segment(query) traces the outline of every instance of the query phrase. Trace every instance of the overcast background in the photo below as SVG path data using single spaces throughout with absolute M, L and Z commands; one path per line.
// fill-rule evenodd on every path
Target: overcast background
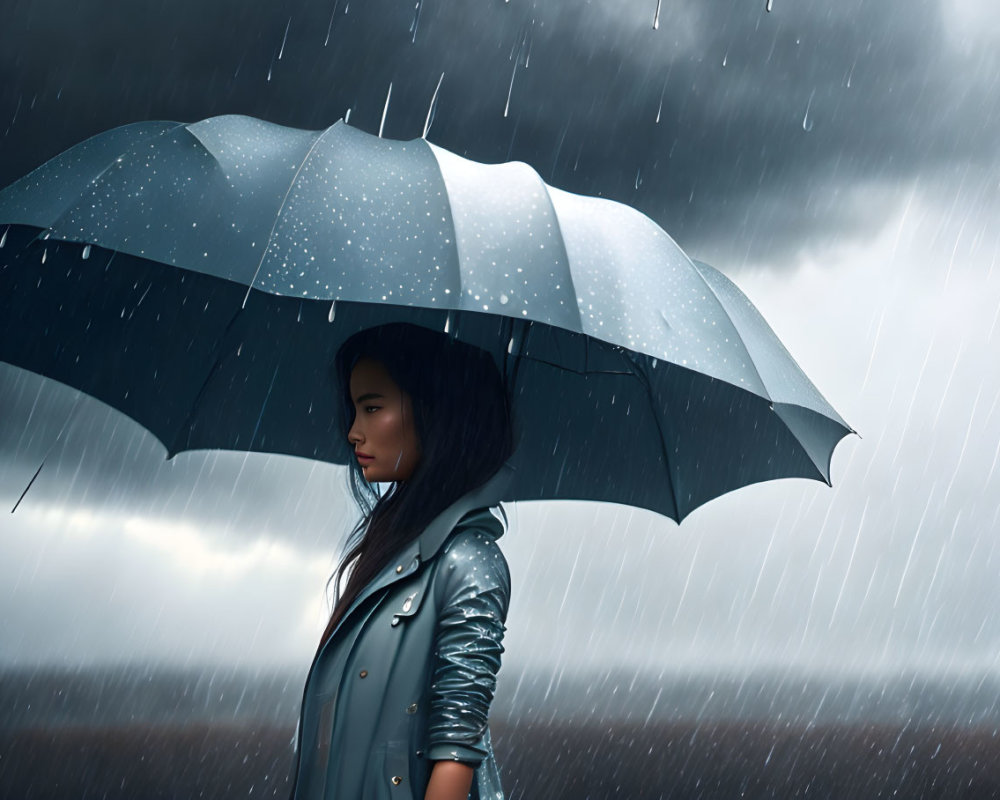
M 838 3 L 729 0 L 663 3 L 655 28 L 656 1 L 334 0 L 289 3 L 18 0 L 6 4 L 0 33 L 0 186 L 11 182 L 62 150 L 106 128 L 142 119 L 190 120 L 239 112 L 296 127 L 323 128 L 350 111 L 350 124 L 377 134 L 392 82 L 383 136 L 402 139 L 420 137 L 438 79 L 442 84 L 428 140 L 478 161 L 524 160 L 555 187 L 629 202 L 656 220 L 688 253 L 728 273 L 755 303 L 812 380 L 861 436 L 844 439 L 832 458 L 832 485 L 791 479 L 744 488 L 698 509 L 680 525 L 645 510 L 578 502 L 509 504 L 512 529 L 501 541 L 514 577 L 503 680 L 621 668 L 659 673 L 772 669 L 845 675 L 912 673 L 994 679 L 1000 671 L 1000 410 L 998 126 L 1000 11 L 988 0 L 848 0 Z M 165 460 L 164 448 L 132 421 L 72 389 L 0 364 L 0 665 L 82 665 L 150 660 L 165 664 L 279 667 L 304 673 L 328 611 L 324 588 L 351 517 L 342 468 L 288 457 L 196 452 Z M 14 515 L 8 512 L 44 460 L 45 465 Z

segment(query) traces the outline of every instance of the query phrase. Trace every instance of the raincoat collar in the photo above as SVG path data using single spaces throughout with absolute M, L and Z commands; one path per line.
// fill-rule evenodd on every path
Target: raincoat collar
M 416 572 L 422 563 L 433 558 L 459 521 L 482 514 L 487 521 L 492 521 L 492 530 L 500 529 L 494 538 L 499 538 L 505 531 L 488 509 L 504 500 L 515 471 L 506 461 L 486 483 L 462 496 L 436 516 L 426 527 L 421 534 L 393 559 L 361 592 L 341 618 L 330 639 L 359 605 L 377 591 Z
M 461 497 L 432 520 L 416 540 L 419 556 L 422 561 L 426 561 L 435 555 L 457 523 L 473 510 L 484 509 L 497 505 L 503 500 L 514 473 L 514 468 L 505 462 L 498 471 L 484 484 Z M 502 528 L 495 538 L 503 534 Z

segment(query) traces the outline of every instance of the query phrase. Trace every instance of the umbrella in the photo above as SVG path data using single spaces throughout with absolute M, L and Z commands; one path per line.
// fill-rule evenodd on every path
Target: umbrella
M 72 146 L 0 193 L 0 359 L 78 388 L 136 419 L 165 445 L 168 459 L 185 450 L 212 448 L 281 453 L 345 464 L 353 453 L 339 429 L 331 363 L 338 346 L 355 331 L 387 322 L 408 322 L 444 331 L 492 353 L 510 386 L 519 437 L 507 499 L 571 498 L 609 501 L 648 508 L 679 521 L 704 502 L 743 485 L 789 476 L 829 481 L 832 450 L 852 430 L 809 381 L 750 302 L 720 271 L 690 259 L 654 221 L 624 204 L 551 188 L 524 162 L 482 165 L 420 139 L 392 142 L 338 122 L 323 131 L 300 130 L 232 114 L 189 124 L 151 120 L 115 128 Z

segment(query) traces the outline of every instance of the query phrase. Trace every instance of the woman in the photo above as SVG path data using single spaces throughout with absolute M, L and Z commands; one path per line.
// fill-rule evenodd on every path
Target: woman
M 500 657 L 509 596 L 509 571 L 496 542 L 505 528 L 490 509 L 500 501 L 512 470 L 505 463 L 514 447 L 508 400 L 496 366 L 487 353 L 421 327 L 398 323 L 359 332 L 339 349 L 335 365 L 343 400 L 345 434 L 358 459 L 350 465 L 351 489 L 363 515 L 348 540 L 346 552 L 334 576 L 336 602 L 306 681 L 297 740 L 298 761 L 292 797 L 296 800 L 376 800 L 381 797 L 414 800 L 503 799 L 487 723 Z

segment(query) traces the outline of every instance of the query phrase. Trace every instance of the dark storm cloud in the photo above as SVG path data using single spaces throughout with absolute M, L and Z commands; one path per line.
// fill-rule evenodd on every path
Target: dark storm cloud
M 777 3 L 769 14 L 763 1 L 728 0 L 662 5 L 658 31 L 652 26 L 656 2 L 463 2 L 436 0 L 267 4 L 183 2 L 119 4 L 32 0 L 9 9 L 0 38 L 0 119 L 6 119 L 0 183 L 6 183 L 82 138 L 114 125 L 147 118 L 191 120 L 222 113 L 245 113 L 296 127 L 325 128 L 351 108 L 351 124 L 377 133 L 389 84 L 393 87 L 383 135 L 403 139 L 420 136 L 436 84 L 444 73 L 430 140 L 481 162 L 520 159 L 533 165 L 546 181 L 573 192 L 602 195 L 636 206 L 656 220 L 692 254 L 732 270 L 745 260 L 782 267 L 799 252 L 877 229 L 892 208 L 900 181 L 955 163 L 982 162 L 997 152 L 984 102 L 995 88 L 994 60 L 983 49 L 961 55 L 950 45 L 940 4 L 929 2 Z

